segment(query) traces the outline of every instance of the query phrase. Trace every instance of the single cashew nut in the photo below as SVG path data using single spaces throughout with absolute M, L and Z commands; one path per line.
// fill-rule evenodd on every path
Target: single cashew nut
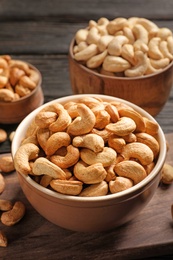
M 150 59 L 151 66 L 158 70 L 161 69 L 165 68 L 170 62 L 169 58 L 163 58 L 159 60 L 154 59 Z
M 136 129 L 136 125 L 133 119 L 132 119 L 128 117 L 121 117 L 116 123 L 112 123 L 108 124 L 105 128 L 107 128 L 105 129 L 119 136 L 125 136 L 131 133 Z
M 13 92 L 11 90 L 3 88 L 4 89 L 0 89 L 0 100 L 8 102 L 13 101 L 15 97 Z
M 109 147 L 105 147 L 104 146 L 103 151 L 96 153 L 89 149 L 85 148 L 81 149 L 81 159 L 86 163 L 89 165 L 90 165 L 98 163 L 102 163 L 103 166 L 106 167 L 112 164 L 116 158 L 117 156 L 117 154 L 115 150 Z
M 5 155 L 1 157 L 0 158 L 0 169 L 1 171 L 6 173 L 11 172 L 15 170 L 14 165 L 13 159 L 11 155 Z
M 87 38 L 88 32 L 88 30 L 86 29 L 80 29 L 76 32 L 75 39 L 77 44 L 79 44 L 81 42 L 85 42 Z
M 50 183 L 50 185 L 53 189 L 62 194 L 71 195 L 79 195 L 82 190 L 83 186 L 83 183 L 81 181 L 75 180 L 52 180 Z
M 90 133 L 92 134 L 81 135 L 83 136 L 78 136 L 74 137 L 72 144 L 76 147 L 82 147 L 90 149 L 95 152 L 95 153 L 100 152 L 103 150 L 104 146 L 104 142 L 103 138 L 97 135 L 98 134 L 94 134 Z
M 96 122 L 94 126 L 94 128 L 100 129 L 100 130 L 105 128 L 106 125 L 110 123 L 110 117 L 109 113 L 105 110 L 98 110 L 98 112 L 96 114 Z
M 80 61 L 87 61 L 89 59 L 93 56 L 97 54 L 98 54 L 98 48 L 96 44 L 91 44 L 84 49 L 79 52 L 75 53 L 74 56 L 75 60 Z
M 166 163 L 165 163 L 162 169 L 161 174 L 161 181 L 165 184 L 171 184 L 173 181 L 173 168 L 170 164 Z
M 124 177 L 119 176 L 118 178 L 117 176 L 115 180 L 111 180 L 109 183 L 109 186 L 110 192 L 114 194 L 115 193 L 120 192 L 124 190 L 128 189 L 133 186 L 133 181 L 131 179 Z
M 95 124 L 96 120 L 94 113 L 92 112 L 90 108 L 89 108 L 84 104 L 78 104 L 77 107 L 78 112 L 80 116 L 74 119 L 72 123 L 68 126 L 67 131 L 70 134 L 76 136 L 76 135 L 80 135 L 88 133 L 92 130 Z
M 136 184 L 143 180 L 147 175 L 145 170 L 144 167 L 137 162 L 133 161 L 122 161 L 115 165 L 114 169 L 115 171 L 119 176 L 128 178 L 132 180 L 134 184 Z
M 113 72 L 122 72 L 131 67 L 131 65 L 128 61 L 121 57 L 111 56 L 112 55 L 107 55 L 102 65 L 104 70 L 106 71 Z
M 148 65 L 148 61 L 146 53 L 145 55 L 142 51 L 136 51 L 134 55 L 135 59 L 137 60 L 137 64 L 133 67 L 129 69 L 125 70 L 125 76 L 130 77 L 135 77 L 143 75 L 147 69 Z
M 6 141 L 7 137 L 7 132 L 3 129 L 0 128 L 0 143 L 1 143 L 5 141 Z
M 88 34 L 86 40 L 87 44 L 90 44 L 88 45 L 93 44 L 97 44 L 100 38 L 101 37 L 99 32 L 97 28 L 98 27 L 92 27 L 88 32 Z
M 1 216 L 1 221 L 4 225 L 8 226 L 12 226 L 19 222 L 24 216 L 25 214 L 25 205 L 20 201 L 16 201 L 12 209 L 6 212 L 3 212 Z
M 5 180 L 2 174 L 0 172 L 0 195 L 4 190 L 6 185 Z
M 148 32 L 150 37 L 153 37 L 158 33 L 159 29 L 157 25 L 151 21 L 145 18 L 139 18 L 137 21 L 137 23 L 142 25 Z
M 0 199 L 0 210 L 2 211 L 6 211 L 11 210 L 13 206 L 11 201 L 9 200 L 4 199 Z
M 36 136 L 38 143 L 44 151 L 46 150 L 46 146 L 47 140 L 48 140 L 50 136 L 50 132 L 48 128 L 39 128 L 36 133 Z
M 135 42 L 135 38 L 133 32 L 131 28 L 127 26 L 126 25 L 123 29 L 124 35 L 125 36 L 128 38 L 129 42 L 130 45 L 134 43 Z
M 149 48 L 148 52 L 148 56 L 153 59 L 157 59 L 159 60 L 163 58 L 164 58 L 162 52 L 161 52 L 159 47 L 161 39 L 162 38 L 157 37 L 153 37 L 149 42 L 148 47 Z
M 53 163 L 51 162 L 47 159 L 43 157 L 40 157 L 34 161 L 32 168 L 32 171 L 34 175 L 47 175 L 55 179 L 66 179 L 66 175 L 64 171 L 59 167 Z
M 103 163 L 96 163 L 88 166 L 86 163 L 81 160 L 77 162 L 74 167 L 74 175 L 76 178 L 84 183 L 88 184 L 92 184 L 99 183 L 104 180 L 107 174 L 107 173 L 102 164 Z
M 117 35 L 119 36 L 115 36 L 109 43 L 107 49 L 108 47 L 108 53 L 111 55 L 120 56 L 121 54 L 121 50 L 123 45 L 128 43 L 129 41 L 127 37 L 123 35 Z
M 167 41 L 166 40 L 162 40 L 164 41 L 161 41 L 159 46 L 160 48 L 160 50 L 165 58 L 170 58 L 168 59 L 173 60 L 173 55 L 169 52 L 168 45 Z
M 154 157 L 154 155 L 152 151 L 146 144 L 138 142 L 134 142 L 132 143 L 126 144 L 126 146 L 124 146 L 121 154 L 124 158 L 126 160 L 130 160 L 128 159 L 134 158 L 138 159 L 141 163 L 142 165 L 146 165 L 151 163 L 153 161 Z
M 69 145 L 68 147 L 67 145 L 67 154 L 64 156 L 56 155 L 52 155 L 50 158 L 51 162 L 52 162 L 58 166 L 62 168 L 68 168 L 72 166 L 77 163 L 77 162 L 79 159 L 79 152 L 78 148 L 74 147 L 73 145 Z
M 102 64 L 104 60 L 107 55 L 107 50 L 105 50 L 105 51 L 98 54 L 94 56 L 87 60 L 86 64 L 88 68 L 93 68 L 91 69 L 97 68 Z
M 57 133 L 53 133 L 48 139 L 45 145 L 45 151 L 46 155 L 49 155 L 50 156 L 54 154 L 57 150 L 63 146 L 68 146 L 70 144 L 71 140 L 71 139 L 68 133 L 64 132 L 55 132 Z
M 162 27 L 164 28 L 159 28 L 157 33 L 157 37 L 159 37 L 163 40 L 167 40 L 168 37 L 173 35 L 171 30 L 168 28 L 166 28 Z
M 125 44 L 122 46 L 121 55 L 122 57 L 128 61 L 133 65 L 135 64 L 134 55 L 134 49 L 133 45 L 129 44 Z
M 87 197 L 102 196 L 107 195 L 108 191 L 108 185 L 106 181 L 101 181 L 101 182 L 96 184 L 92 184 L 89 186 L 83 189 L 81 193 L 78 195 L 82 197 Z
M 145 28 L 145 27 L 140 24 L 135 24 L 132 30 L 134 34 L 136 39 L 139 40 L 140 40 L 146 44 L 148 44 L 148 32 Z
M 39 153 L 39 147 L 34 144 L 30 143 L 26 143 L 19 147 L 14 156 L 14 165 L 17 172 L 18 170 L 18 172 L 26 175 L 30 173 L 31 172 L 31 168 L 29 162 L 29 161 L 37 158 Z

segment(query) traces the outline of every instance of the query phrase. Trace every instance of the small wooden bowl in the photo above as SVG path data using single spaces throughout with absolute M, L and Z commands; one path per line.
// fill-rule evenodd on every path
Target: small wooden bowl
M 94 70 L 90 69 L 76 61 L 73 54 L 74 38 L 70 44 L 69 53 L 69 68 L 71 84 L 72 89 L 74 94 L 103 94 L 112 96 L 124 99 L 133 103 L 139 106 L 145 110 L 153 116 L 155 116 L 161 111 L 168 99 L 170 94 L 171 88 L 173 84 L 173 61 L 164 69 L 159 73 L 143 76 L 131 78 L 123 77 L 109 76 L 98 73 Z
M 35 70 L 39 74 L 39 78 L 40 78 L 37 86 L 30 94 L 20 98 L 20 99 L 15 101 L 9 102 L 0 101 L 0 123 L 4 124 L 8 124 L 19 123 L 31 112 L 35 109 L 43 104 L 44 100 L 43 92 L 41 86 L 42 80 L 42 78 L 41 74 L 37 68 L 30 64 L 26 62 L 29 66 L 31 68 Z

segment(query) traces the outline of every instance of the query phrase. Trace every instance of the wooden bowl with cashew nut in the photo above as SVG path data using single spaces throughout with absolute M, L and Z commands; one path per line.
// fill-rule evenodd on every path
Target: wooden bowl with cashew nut
M 111 21 L 103 17 L 96 21 L 90 20 L 87 28 L 79 29 L 76 33 L 70 44 L 69 51 L 69 70 L 72 89 L 74 94 L 85 94 L 89 93 L 110 95 L 127 100 L 139 106 L 148 112 L 155 117 L 163 108 L 169 97 L 173 81 L 173 35 L 170 29 L 166 28 L 159 28 L 156 24 L 149 20 L 144 18 L 130 17 L 129 19 L 123 18 L 117 18 Z
M 12 59 L 9 55 L 2 55 L 0 58 L 0 70 L 1 68 L 0 77 L 0 112 L 1 110 L 0 119 L 0 123 L 7 124 L 19 123 L 32 111 L 43 104 L 44 100 L 43 92 L 41 87 L 42 79 L 41 73 L 39 71 L 36 67 L 29 63 L 21 60 L 16 60 Z
M 112 96 L 87 94 L 69 96 L 60 98 L 43 105 L 32 112 L 21 122 L 16 131 L 12 144 L 12 154 L 21 187 L 26 197 L 33 207 L 45 218 L 56 225 L 70 230 L 86 232 L 93 232 L 109 230 L 115 228 L 133 220 L 149 202 L 152 198 L 159 184 L 161 171 L 166 157 L 166 143 L 163 131 L 151 115 L 139 107 L 127 101 Z

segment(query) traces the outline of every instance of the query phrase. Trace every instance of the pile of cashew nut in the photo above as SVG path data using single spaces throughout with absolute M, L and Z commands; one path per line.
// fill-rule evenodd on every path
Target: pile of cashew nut
M 37 71 L 29 66 L 26 62 L 12 59 L 9 55 L 1 55 L 0 58 L 0 101 L 9 102 L 15 101 L 29 94 L 35 89 L 38 84 L 40 77 Z
M 102 74 L 114 76 L 131 77 L 141 76 L 156 73 L 162 71 L 173 59 L 173 32 L 167 27 L 160 28 L 153 22 L 145 18 L 131 17 L 127 19 L 122 17 L 120 17 L 110 21 L 107 18 L 103 17 L 96 21 L 90 20 L 87 28 L 83 29 L 79 29 L 75 35 L 75 44 L 73 48 L 74 59 L 89 68 L 93 69 Z
M 22 141 L 14 157 L 14 162 L 15 168 L 20 174 L 28 175 L 41 185 L 63 194 L 85 196 L 100 196 L 119 192 L 129 188 L 143 180 L 152 170 L 157 160 L 160 148 L 157 140 L 158 128 L 158 124 L 144 117 L 132 108 L 122 103 L 113 101 L 105 101 L 99 98 L 90 96 L 85 96 L 76 101 L 70 101 L 64 104 L 56 103 L 46 106 L 37 114 L 27 130 L 25 137 Z

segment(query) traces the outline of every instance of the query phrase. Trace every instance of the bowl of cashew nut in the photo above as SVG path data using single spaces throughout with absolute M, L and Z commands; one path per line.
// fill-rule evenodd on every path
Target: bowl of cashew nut
M 145 18 L 134 17 L 126 18 L 121 17 L 110 20 L 102 16 L 98 21 L 90 20 L 88 24 L 87 28 L 79 29 L 76 33 L 70 44 L 69 53 L 69 67 L 70 77 L 73 94 L 85 94 L 89 93 L 110 95 L 124 99 L 137 105 L 149 112 L 152 116 L 156 116 L 163 108 L 169 97 L 173 81 L 173 36 L 172 32 L 169 28 L 159 27 L 153 22 Z
M 166 143 L 163 131 L 153 117 L 143 109 L 125 100 L 105 95 L 85 94 L 63 97 L 46 103 L 32 112 L 19 124 L 12 142 L 12 156 L 21 187 L 26 197 L 33 207 L 46 219 L 60 227 L 76 231 L 91 232 L 113 229 L 130 221 L 139 214 L 152 198 L 158 186 L 161 177 L 160 173 L 166 157 Z
M 41 74 L 37 68 L 31 64 L 21 60 L 17 60 L 13 59 L 10 55 L 1 55 L 0 58 L 0 112 L 1 110 L 0 117 L 0 123 L 8 124 L 19 123 L 32 111 L 38 107 L 43 104 L 44 99 L 42 90 L 41 86 L 42 78 Z

